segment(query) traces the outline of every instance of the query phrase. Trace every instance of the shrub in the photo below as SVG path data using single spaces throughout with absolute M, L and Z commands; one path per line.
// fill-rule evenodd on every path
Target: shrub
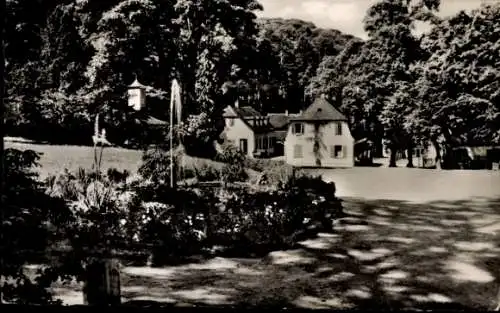
M 229 143 L 224 143 L 222 146 L 222 152 L 217 154 L 215 160 L 220 162 L 232 164 L 241 164 L 243 167 L 245 160 L 246 162 L 246 157 L 240 150 Z
M 136 196 L 142 203 L 131 210 L 130 218 L 140 221 L 133 241 L 152 245 L 153 259 L 154 265 L 161 265 L 173 258 L 185 257 L 201 251 L 207 230 L 206 216 L 213 201 L 210 201 L 210 197 L 204 197 L 193 191 L 179 188 L 174 190 L 165 185 L 151 184 L 144 184 L 136 188 Z
M 121 172 L 115 169 L 108 170 L 107 174 L 98 173 L 80 168 L 75 175 L 67 170 L 57 177 L 52 177 L 48 179 L 47 193 L 66 201 L 72 213 L 66 222 L 66 226 L 64 230 L 66 238 L 70 238 L 71 245 L 75 249 L 101 249 L 103 244 L 114 243 L 118 244 L 127 240 L 128 235 L 120 220 L 128 220 L 129 199 L 126 199 L 127 192 L 126 179 L 128 175 L 127 171 Z
M 181 137 L 186 150 L 190 155 L 202 157 L 213 158 L 216 153 L 213 142 L 220 130 L 217 129 L 217 123 L 206 113 L 200 113 L 202 114 L 188 116 L 186 120 L 180 125 L 177 130 Z
M 256 171 L 261 172 L 267 171 L 277 167 L 281 167 L 286 165 L 285 161 L 281 160 L 268 159 L 254 158 L 246 158 L 245 162 L 245 167 L 249 168 Z
M 170 181 L 170 153 L 159 148 L 154 148 L 145 152 L 143 156 L 143 161 L 139 168 L 139 173 L 144 179 L 153 181 L 159 184 L 164 184 Z M 220 179 L 220 171 L 213 165 L 208 163 L 202 162 L 199 164 L 183 166 L 181 169 L 182 163 L 179 167 L 179 157 L 175 156 L 174 161 L 177 162 L 174 169 L 181 179 L 195 178 L 199 181 L 214 181 Z
M 125 170 L 122 172 L 118 170 L 115 168 L 109 168 L 107 171 L 107 178 L 112 182 L 116 184 L 121 183 L 125 183 L 127 178 L 131 175 L 130 174 L 127 170 Z
M 7 280 L 3 282 L 2 291 L 3 300 L 12 303 L 37 304 L 58 303 L 52 299 L 48 289 L 52 281 L 44 280 L 42 276 L 33 283 L 24 273 L 23 266 L 32 262 L 43 262 L 45 249 L 50 245 L 51 233 L 67 220 L 68 211 L 63 202 L 46 195 L 36 173 L 32 168 L 38 165 L 39 154 L 31 150 L 21 151 L 13 149 L 5 149 L 3 156 L 5 173 L 4 180 L 4 189 L 2 195 L 2 242 L 0 254 L 2 258 L 2 267 L 0 271 L 0 275 Z
M 213 166 L 207 164 L 203 164 L 203 165 L 193 168 L 193 177 L 195 177 L 200 181 L 206 182 L 207 181 L 215 181 L 220 179 L 221 174 L 219 170 Z
M 153 265 L 159 265 L 203 252 L 215 245 L 225 246 L 241 256 L 247 256 L 252 252 L 263 252 L 290 247 L 304 236 L 331 227 L 331 218 L 341 211 L 340 202 L 335 196 L 335 187 L 333 183 L 326 183 L 319 177 L 295 176 L 285 181 L 280 188 L 270 192 L 254 191 L 239 187 L 197 189 L 169 188 L 166 183 L 144 179 L 129 186 L 122 178 L 126 174 L 113 170 L 106 175 L 96 175 L 81 169 L 77 174 L 68 173 L 52 179 L 54 186 L 65 185 L 48 190 L 69 201 L 72 215 L 66 219 L 65 238 L 70 238 L 73 255 L 87 256 L 84 247 L 99 248 L 104 243 L 117 249 L 128 251 L 131 256 L 147 253 L 153 253 Z
M 331 230 L 331 219 L 340 216 L 341 210 L 340 202 L 335 196 L 335 184 L 323 182 L 320 177 L 310 177 L 303 176 L 289 179 L 281 188 L 271 192 L 253 191 L 240 187 L 212 188 L 200 190 L 171 189 L 164 185 L 145 183 L 138 187 L 136 195 L 143 202 L 135 209 L 131 209 L 130 219 L 142 221 L 134 240 L 154 246 L 153 253 L 155 262 L 158 266 L 174 256 L 187 256 L 199 253 L 215 245 L 224 246 L 241 256 L 247 256 L 251 253 L 267 252 L 273 249 L 280 249 L 291 247 L 298 240 L 322 230 Z
M 289 182 L 292 177 L 299 177 L 307 175 L 303 171 L 299 169 L 295 169 L 291 166 L 286 164 L 276 164 L 275 166 L 267 168 L 262 172 L 259 184 L 271 185 L 279 188 L 288 182 Z
M 225 164 L 222 169 L 221 171 L 221 175 L 220 177 L 223 182 L 231 183 L 238 182 L 243 182 L 247 180 L 248 179 L 248 175 L 244 168 L 241 165 L 237 164 Z
M 319 178 L 304 177 L 297 180 L 290 180 L 283 188 L 269 192 L 250 192 L 244 189 L 223 190 L 218 194 L 219 200 L 219 212 L 212 215 L 216 235 L 214 241 L 219 242 L 224 242 L 243 253 L 253 251 L 267 252 L 271 249 L 291 247 L 302 236 L 307 236 L 309 232 L 314 233 L 320 230 L 331 230 L 331 218 L 335 218 L 341 211 L 340 201 L 335 197 L 333 183 L 327 184 Z M 311 188 L 307 189 L 301 188 L 308 181 L 312 182 Z
M 145 151 L 142 157 L 142 162 L 137 172 L 146 180 L 151 180 L 160 183 L 164 183 L 169 181 L 170 173 L 170 157 L 168 152 L 160 148 L 156 147 Z
M 244 164 L 246 157 L 243 153 L 231 144 L 224 144 L 222 147 L 222 153 L 217 155 L 216 160 L 220 161 L 225 163 L 221 171 L 221 180 L 225 182 L 242 182 L 248 180 L 248 174 L 246 173 Z

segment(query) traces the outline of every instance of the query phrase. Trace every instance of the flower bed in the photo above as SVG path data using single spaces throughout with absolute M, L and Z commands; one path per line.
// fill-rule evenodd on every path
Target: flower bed
M 143 185 L 137 188 L 137 196 L 154 208 L 154 210 L 141 211 L 143 223 L 138 234 L 138 240 L 154 245 L 155 263 L 160 264 L 170 259 L 194 254 L 229 253 L 242 257 L 262 254 L 275 249 L 291 248 L 296 242 L 314 234 L 321 230 L 331 230 L 331 219 L 341 214 L 341 203 L 335 196 L 334 183 L 327 184 L 319 178 L 302 177 L 289 182 L 278 190 L 270 191 L 255 190 L 244 185 L 208 186 L 204 188 L 172 190 L 164 186 L 154 185 Z M 222 247 L 216 253 L 214 247 Z
M 67 224 L 65 235 L 76 249 L 86 245 L 96 248 L 103 242 L 128 255 L 127 260 L 145 263 L 148 255 L 153 255 L 153 263 L 159 265 L 196 255 L 209 255 L 227 253 L 242 257 L 264 254 L 272 250 L 289 248 L 302 239 L 313 236 L 320 230 L 327 231 L 331 229 L 333 219 L 341 213 L 341 203 L 335 196 L 335 185 L 316 178 L 304 176 L 286 176 L 280 186 L 272 189 L 235 183 L 203 186 L 170 188 L 161 182 L 141 179 L 132 182 L 127 179 L 127 174 L 111 170 L 105 175 L 100 176 L 80 170 L 75 176 L 68 172 L 60 177 L 51 179 L 50 193 L 65 199 L 73 213 Z

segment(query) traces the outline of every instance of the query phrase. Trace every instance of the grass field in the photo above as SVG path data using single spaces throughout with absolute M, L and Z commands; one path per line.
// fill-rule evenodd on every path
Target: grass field
M 40 165 L 38 170 L 42 179 L 49 175 L 63 172 L 66 168 L 69 170 L 76 170 L 80 167 L 87 169 L 91 169 L 94 162 L 94 151 L 93 147 L 84 146 L 54 145 L 40 144 L 25 142 L 21 142 L 18 140 L 4 140 L 5 148 L 13 148 L 21 150 L 33 150 L 42 154 L 39 161 Z M 136 173 L 141 163 L 143 151 L 113 147 L 106 147 L 103 152 L 101 169 L 105 171 L 110 168 L 115 168 L 119 170 L 126 170 L 132 173 Z M 183 165 L 189 168 L 198 167 L 204 164 L 209 164 L 218 169 L 222 168 L 223 164 L 215 161 L 187 156 L 183 159 Z
M 93 147 L 34 144 L 31 143 L 4 141 L 5 148 L 13 148 L 21 150 L 33 150 L 42 154 L 39 162 L 40 166 L 39 171 L 41 178 L 46 177 L 51 174 L 55 174 L 63 172 L 65 168 L 71 170 L 75 170 L 81 167 L 90 169 L 94 161 L 94 152 Z M 121 170 L 127 170 L 132 173 L 136 172 L 140 164 L 142 156 L 142 151 L 119 148 L 112 147 L 108 147 L 103 150 L 102 165 L 103 170 L 110 168 L 115 168 Z
M 319 238 L 304 242 L 294 250 L 274 252 L 263 258 L 249 259 L 233 259 L 217 258 L 201 263 L 155 269 L 142 267 L 125 267 L 122 272 L 122 294 L 124 302 L 133 301 L 198 305 L 276 305 L 290 307 L 325 308 L 370 308 L 382 306 L 386 308 L 438 308 L 442 305 L 473 309 L 491 309 L 495 304 L 500 281 L 500 172 L 484 171 L 444 171 L 398 168 L 352 168 L 354 169 L 320 171 L 326 180 L 334 180 L 348 216 L 337 225 L 334 233 L 322 234 Z M 91 148 L 35 145 L 23 143 L 7 143 L 8 146 L 42 152 L 42 174 L 61 170 L 65 167 L 91 166 L 93 156 Z M 107 148 L 104 153 L 104 166 L 134 171 L 141 159 L 141 151 Z M 68 304 L 82 304 L 81 285 L 75 283 L 68 286 L 54 285 L 56 294 Z

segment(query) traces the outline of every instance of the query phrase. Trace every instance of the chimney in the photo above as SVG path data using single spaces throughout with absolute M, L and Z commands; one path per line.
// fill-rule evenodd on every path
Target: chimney
M 239 108 L 239 99 L 236 99 L 235 103 L 234 104 L 235 108 Z
M 304 110 L 300 110 L 299 113 L 299 115 L 301 115 L 303 111 Z
M 285 113 L 286 116 L 290 115 L 289 114 L 288 110 L 286 110 Z

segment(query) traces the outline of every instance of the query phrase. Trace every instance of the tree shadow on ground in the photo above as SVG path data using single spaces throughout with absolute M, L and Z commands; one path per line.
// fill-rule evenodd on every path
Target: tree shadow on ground
M 475 198 L 468 201 L 443 201 L 421 204 L 415 204 L 399 201 L 352 199 L 344 199 L 343 203 L 347 216 L 336 223 L 334 233 L 320 234 L 317 238 L 304 241 L 291 250 L 273 252 L 262 258 L 244 259 L 215 258 L 206 262 L 155 269 L 139 267 L 128 267 L 123 270 L 122 281 L 122 294 L 124 302 L 139 304 L 216 306 L 249 307 L 257 306 L 274 307 L 293 307 L 333 309 L 357 308 L 412 309 L 490 309 L 496 306 L 500 275 L 500 199 Z

